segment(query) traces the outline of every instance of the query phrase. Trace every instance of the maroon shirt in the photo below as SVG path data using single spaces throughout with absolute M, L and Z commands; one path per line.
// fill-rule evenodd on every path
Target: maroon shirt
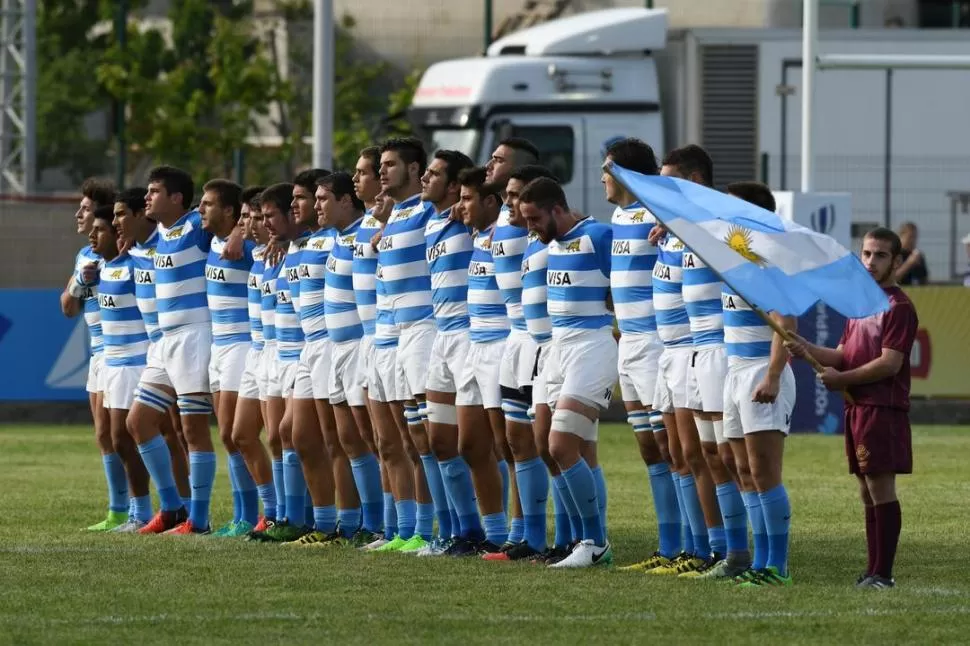
M 909 396 L 911 383 L 910 364 L 910 355 L 918 327 L 918 318 L 913 304 L 898 286 L 884 288 L 890 303 L 890 310 L 864 319 L 848 319 L 840 341 L 843 349 L 843 363 L 840 370 L 846 371 L 862 366 L 879 357 L 883 348 L 895 350 L 905 355 L 902 366 L 897 374 L 879 381 L 852 387 L 848 389 L 856 404 L 885 407 L 908 411 L 910 404 Z

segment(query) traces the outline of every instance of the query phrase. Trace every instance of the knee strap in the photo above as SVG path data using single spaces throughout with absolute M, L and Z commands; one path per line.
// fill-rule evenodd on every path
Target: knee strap
M 212 398 L 210 394 L 204 394 L 179 395 L 177 399 L 177 404 L 181 415 L 210 415 L 213 411 Z
M 162 413 L 166 413 L 176 401 L 173 396 L 157 386 L 150 384 L 141 384 L 136 388 L 135 400 Z
M 560 408 L 557 408 L 552 416 L 551 425 L 551 432 L 569 433 L 577 436 L 586 441 L 595 441 L 597 438 L 597 424 L 583 415 L 574 411 Z
M 437 403 L 438 402 L 427 401 L 427 418 L 430 423 L 457 426 L 457 409 L 456 405 Z

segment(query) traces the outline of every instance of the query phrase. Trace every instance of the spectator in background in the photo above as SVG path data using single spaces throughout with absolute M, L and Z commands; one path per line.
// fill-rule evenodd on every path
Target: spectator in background
M 970 287 L 970 234 L 967 234 L 961 241 L 965 247 L 967 258 L 967 265 L 966 269 L 964 273 L 964 279 L 963 283 L 965 287 Z
M 917 226 L 911 222 L 905 222 L 900 226 L 899 235 L 902 245 L 902 250 L 901 254 L 903 261 L 896 271 L 896 281 L 902 285 L 924 285 L 928 283 L 928 270 L 924 254 L 917 248 L 918 234 Z

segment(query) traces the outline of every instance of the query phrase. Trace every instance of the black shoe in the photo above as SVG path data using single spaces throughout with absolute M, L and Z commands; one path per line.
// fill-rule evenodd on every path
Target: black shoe
M 465 557 L 478 555 L 478 542 L 467 539 L 468 538 L 457 537 L 449 548 L 443 554 L 447 556 L 458 557 Z
M 552 565 L 566 558 L 571 552 L 571 547 L 554 546 L 549 548 L 538 557 L 534 558 L 532 562 L 537 564 Z
M 524 541 L 515 545 L 511 548 L 505 551 L 506 555 L 509 561 L 527 560 L 531 560 L 544 554 L 531 547 L 527 542 Z
M 483 540 L 476 545 L 476 550 L 479 555 L 491 554 L 496 553 L 501 553 L 505 551 L 499 546 L 487 540 Z

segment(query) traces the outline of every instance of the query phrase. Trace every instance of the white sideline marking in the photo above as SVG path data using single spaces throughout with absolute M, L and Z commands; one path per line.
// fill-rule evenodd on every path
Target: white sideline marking
M 888 609 L 884 608 L 867 608 L 849 611 L 820 610 L 816 611 L 774 611 L 740 612 L 706 613 L 701 616 L 707 619 L 760 620 L 781 618 L 786 619 L 796 618 L 845 617 L 892 616 L 906 614 L 946 615 L 951 614 L 970 614 L 970 606 L 957 606 L 945 608 L 934 608 L 923 610 L 915 610 L 911 608 Z

